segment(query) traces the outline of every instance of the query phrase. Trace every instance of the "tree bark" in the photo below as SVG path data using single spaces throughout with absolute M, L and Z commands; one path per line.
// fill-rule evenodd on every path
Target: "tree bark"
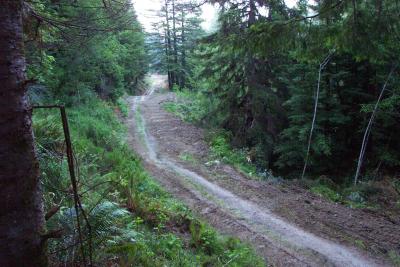
M 43 202 L 39 179 L 39 168 L 35 153 L 33 142 L 33 135 L 31 125 L 31 110 L 28 103 L 26 93 L 26 77 L 25 73 L 26 65 L 23 50 L 23 28 L 22 24 L 23 14 L 23 0 L 2 0 L 0 11 L 0 136 L 0 194 L 1 198 L 0 219 L 0 266 L 13 266 L 26 267 L 47 266 L 47 261 L 44 243 L 42 237 L 44 230 Z
M 181 25 L 181 40 L 182 44 L 181 63 L 181 72 L 180 87 L 183 88 L 186 86 L 186 49 L 185 22 L 185 11 L 182 5 L 181 10 L 181 20 L 182 18 Z

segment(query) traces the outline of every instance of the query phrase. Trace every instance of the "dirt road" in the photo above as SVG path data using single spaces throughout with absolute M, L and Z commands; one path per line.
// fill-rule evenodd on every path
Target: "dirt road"
M 368 211 L 352 209 L 329 202 L 293 184 L 265 182 L 250 180 L 232 167 L 224 164 L 206 164 L 209 152 L 202 129 L 186 123 L 163 109 L 163 103 L 176 100 L 174 93 L 159 93 L 166 85 L 164 76 L 152 75 L 152 83 L 146 96 L 130 97 L 131 112 L 127 121 L 130 134 L 130 144 L 143 159 L 146 169 L 170 192 L 185 203 L 193 210 L 221 232 L 236 236 L 254 246 L 258 253 L 267 259 L 269 264 L 276 266 L 384 266 L 391 265 L 386 256 L 389 251 L 400 253 L 400 219 L 388 218 Z M 184 155 L 190 155 L 194 158 L 188 161 Z

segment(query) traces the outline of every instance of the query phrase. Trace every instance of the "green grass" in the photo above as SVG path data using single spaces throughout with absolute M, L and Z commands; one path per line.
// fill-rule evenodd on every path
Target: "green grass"
M 122 266 L 264 266 L 264 261 L 247 245 L 234 238 L 222 236 L 209 226 L 196 218 L 185 205 L 175 199 L 161 188 L 144 169 L 139 159 L 126 144 L 126 129 L 118 120 L 114 112 L 114 106 L 94 98 L 86 104 L 67 110 L 71 129 L 76 162 L 79 169 L 79 187 L 83 204 L 89 215 L 90 224 L 93 228 L 94 258 L 97 266 L 103 266 L 115 261 Z M 51 262 L 60 262 L 70 258 L 71 250 L 61 250 L 75 240 L 73 203 L 68 191 L 70 186 L 69 177 L 64 151 L 64 144 L 60 120 L 57 110 L 41 110 L 35 112 L 33 121 L 44 189 L 46 209 L 61 202 L 61 211 L 48 222 L 48 229 L 54 229 L 62 226 L 66 231 L 64 239 L 51 241 L 49 245 L 50 251 L 56 251 L 51 258 Z M 182 159 L 190 161 L 194 158 L 188 154 L 182 154 Z M 186 239 L 175 233 L 180 231 L 186 232 Z M 79 258 L 79 252 L 73 254 Z M 119 106 L 125 106 L 120 101 Z M 83 234 L 88 237 L 86 230 Z M 86 243 L 85 250 L 89 249 Z
M 121 98 L 119 98 L 116 102 L 116 104 L 123 117 L 128 117 L 129 111 L 129 106 L 125 99 Z
M 393 250 L 388 252 L 389 259 L 390 259 L 394 266 L 400 266 L 400 255 L 395 251 Z
M 135 113 L 135 117 L 136 127 L 139 134 L 139 138 L 142 144 L 145 144 L 145 133 L 144 122 L 141 115 L 141 111 L 140 106 L 136 108 Z
M 257 170 L 254 164 L 252 164 L 247 160 L 248 154 L 246 150 L 240 150 L 232 148 L 229 141 L 229 135 L 225 132 L 219 131 L 209 133 L 209 142 L 211 154 L 210 156 L 212 160 L 220 160 L 225 163 L 229 164 L 233 166 L 247 175 L 254 178 L 259 178 L 257 174 Z
M 178 116 L 183 120 L 187 122 L 198 124 L 202 124 L 204 119 L 210 116 L 210 111 L 215 110 L 216 104 L 212 98 L 205 97 L 202 93 L 190 91 L 185 89 L 186 90 L 176 91 L 178 102 L 167 102 L 162 105 L 167 111 L 172 113 Z M 213 115 L 213 121 L 217 121 L 220 120 L 218 112 Z M 211 123 L 211 119 L 207 122 Z
M 196 163 L 197 161 L 193 155 L 189 153 L 185 152 L 181 152 L 183 153 L 180 153 L 179 158 L 184 161 L 192 163 Z
M 167 102 L 163 104 L 163 108 L 167 111 L 174 114 L 183 120 L 189 122 L 193 122 L 193 118 L 191 117 L 191 113 L 189 109 L 187 108 L 186 104 L 171 102 Z
M 339 202 L 342 200 L 342 196 L 337 192 L 324 185 L 320 184 L 317 185 L 312 187 L 311 188 L 311 192 L 312 192 L 318 195 L 334 202 Z
M 378 209 L 379 207 L 378 203 L 368 200 L 373 196 L 379 193 L 371 184 L 367 182 L 361 183 L 356 186 L 343 186 L 341 187 L 335 184 L 331 180 L 327 181 L 326 178 L 313 180 L 305 180 L 304 182 L 306 186 L 310 189 L 310 191 L 330 201 L 342 204 L 347 206 L 351 208 L 359 208 L 363 209 L 365 208 L 373 210 Z
M 362 240 L 354 240 L 354 243 L 358 248 L 366 250 L 367 248 L 365 244 Z

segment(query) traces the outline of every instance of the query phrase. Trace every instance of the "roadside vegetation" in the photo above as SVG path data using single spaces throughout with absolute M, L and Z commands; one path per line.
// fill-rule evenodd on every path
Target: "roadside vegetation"
M 89 223 L 92 229 L 92 247 L 97 248 L 92 251 L 96 266 L 110 264 L 114 262 L 124 266 L 227 266 L 264 266 L 264 262 L 248 247 L 235 238 L 223 237 L 205 223 L 195 217 L 188 208 L 165 192 L 144 170 L 140 161 L 126 144 L 126 131 L 114 112 L 117 107 L 110 102 L 104 102 L 93 95 L 86 103 L 68 110 L 76 163 L 79 169 L 79 191 L 84 208 L 88 213 Z M 52 263 L 80 261 L 78 249 L 74 245 L 78 240 L 75 223 L 76 217 L 70 192 L 69 176 L 66 159 L 63 155 L 64 144 L 62 128 L 57 110 L 53 111 L 41 111 L 35 111 L 33 121 L 40 162 L 44 191 L 46 210 L 56 205 L 60 206 L 60 212 L 48 221 L 48 228 L 65 228 L 62 239 L 50 242 L 49 247 Z M 84 241 L 89 239 L 87 225 L 83 223 Z M 88 256 L 88 242 L 83 245 Z

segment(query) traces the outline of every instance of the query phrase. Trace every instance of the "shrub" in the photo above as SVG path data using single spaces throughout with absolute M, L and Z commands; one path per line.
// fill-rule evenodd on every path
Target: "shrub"
M 342 198 L 340 194 L 335 191 L 324 185 L 320 184 L 311 188 L 311 191 L 316 194 L 330 200 L 334 202 L 338 202 L 342 200 Z

